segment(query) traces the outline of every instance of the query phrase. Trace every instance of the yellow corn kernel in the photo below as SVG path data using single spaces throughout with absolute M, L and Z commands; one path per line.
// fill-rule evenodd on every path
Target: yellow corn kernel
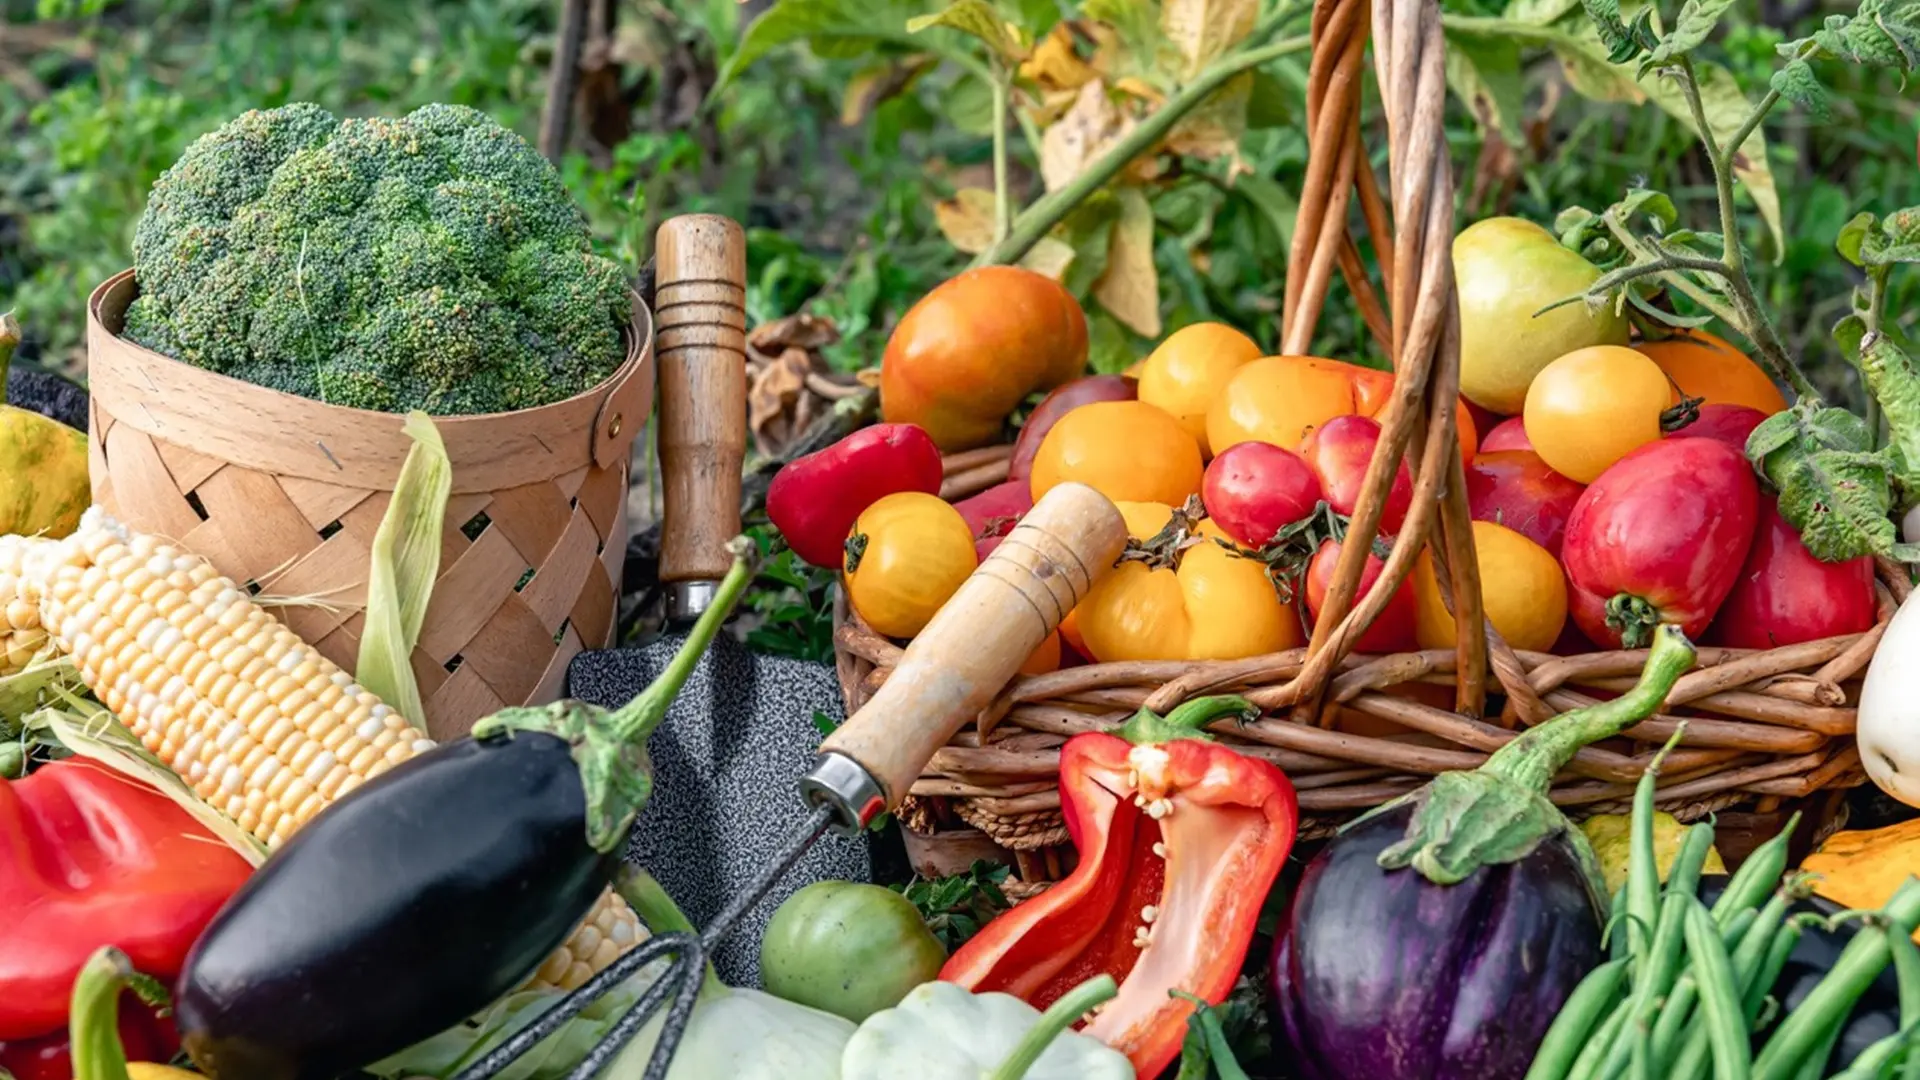
M 48 636 L 42 627 L 37 600 L 26 591 L 28 583 L 23 573 L 26 554 L 30 547 L 46 542 L 13 535 L 0 535 L 0 679 L 22 670 L 48 645 Z

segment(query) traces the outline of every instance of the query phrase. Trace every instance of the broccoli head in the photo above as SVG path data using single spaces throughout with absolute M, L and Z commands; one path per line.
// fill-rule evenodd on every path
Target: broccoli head
M 133 240 L 138 296 L 127 315 L 125 335 L 148 348 L 230 376 L 331 404 L 393 412 L 418 408 L 437 415 L 509 411 L 548 404 L 588 390 L 610 376 L 624 358 L 623 328 L 629 319 L 629 283 L 620 265 L 592 253 L 585 221 L 552 166 L 521 138 L 470 107 L 431 104 L 399 119 L 338 119 L 317 105 L 297 104 L 249 112 L 195 142 L 156 183 Z

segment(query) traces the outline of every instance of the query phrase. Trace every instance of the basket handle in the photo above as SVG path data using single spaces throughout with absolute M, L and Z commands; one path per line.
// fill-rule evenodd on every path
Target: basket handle
M 746 444 L 745 239 L 741 225 L 721 215 L 699 214 L 673 217 L 660 225 L 656 240 L 657 279 L 655 298 L 657 368 L 660 388 L 658 440 L 663 480 L 664 506 L 659 579 L 670 588 L 721 581 L 732 564 L 725 545 L 740 532 L 741 474 Z
M 822 751 L 851 757 L 882 787 L 888 808 L 897 807 L 938 749 L 987 708 L 1028 657 L 1103 576 L 1110 572 L 1128 540 L 1125 521 L 1113 503 L 1088 486 L 1066 482 L 1047 492 L 906 648 L 892 675 L 857 712 L 823 742 Z
M 626 456 L 632 444 L 632 430 L 644 421 L 649 385 L 642 375 L 649 373 L 649 361 L 653 346 L 652 317 L 636 293 L 632 298 L 630 324 L 640 339 L 633 344 L 631 353 L 602 400 L 593 420 L 591 455 L 595 465 L 601 469 L 611 468 Z

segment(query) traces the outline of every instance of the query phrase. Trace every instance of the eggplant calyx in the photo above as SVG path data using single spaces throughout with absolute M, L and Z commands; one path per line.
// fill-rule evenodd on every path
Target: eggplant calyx
M 1244 722 L 1257 717 L 1259 711 L 1246 698 L 1235 695 L 1217 695 L 1188 700 L 1163 717 L 1145 706 L 1111 733 L 1139 746 L 1169 742 L 1183 738 L 1211 741 L 1213 737 L 1205 732 L 1205 726 L 1213 721 L 1229 715 L 1239 715 Z
M 585 800 L 587 843 L 603 855 L 622 844 L 653 790 L 653 766 L 645 745 L 752 579 L 757 562 L 757 546 L 747 537 L 738 537 L 727 545 L 735 560 L 708 607 L 659 677 L 626 705 L 612 712 L 570 699 L 544 706 L 507 708 L 476 723 L 471 734 L 473 739 L 510 738 L 515 731 L 543 732 L 567 743 L 579 768 Z
M 1577 832 L 1545 795 L 1553 777 L 1584 746 L 1618 734 L 1654 713 L 1695 658 L 1695 650 L 1677 627 L 1663 625 L 1656 630 L 1651 651 L 1637 684 L 1620 697 L 1560 715 L 1515 737 L 1477 770 L 1440 773 L 1427 786 L 1375 809 L 1361 820 L 1409 803 L 1415 808 L 1404 837 L 1381 852 L 1376 862 L 1384 869 L 1414 868 L 1434 884 L 1454 885 L 1480 867 L 1518 861 L 1553 835 Z

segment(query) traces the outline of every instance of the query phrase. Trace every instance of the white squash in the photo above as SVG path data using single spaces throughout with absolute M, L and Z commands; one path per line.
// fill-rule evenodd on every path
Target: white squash
M 1920 592 L 1914 593 L 1900 607 L 1889 623 L 1865 675 L 1858 706 L 1857 745 L 1866 771 L 1872 782 L 1891 797 L 1911 806 L 1920 807 Z
M 1127 1057 L 1094 1038 L 1063 1029 L 1086 1010 L 1063 1001 L 1064 1009 L 1046 1016 L 1019 998 L 1003 993 L 972 993 L 952 983 L 933 981 L 915 988 L 895 1007 L 870 1016 L 847 1043 L 842 1062 L 842 1080 L 998 1080 L 1003 1076 L 1021 1076 L 1026 1080 L 1135 1080 L 1135 1070 Z M 1037 1027 L 1039 1037 L 1053 1036 L 1023 1073 L 1009 1060 Z M 1107 977 L 1103 997 L 1112 997 L 1112 981 Z
M 841 1080 L 841 1055 L 856 1027 L 849 1020 L 752 989 L 723 988 L 711 983 L 693 1013 L 667 1073 L 667 1080 Z M 601 1075 L 603 1080 L 642 1080 L 668 1011 L 663 1005 Z

